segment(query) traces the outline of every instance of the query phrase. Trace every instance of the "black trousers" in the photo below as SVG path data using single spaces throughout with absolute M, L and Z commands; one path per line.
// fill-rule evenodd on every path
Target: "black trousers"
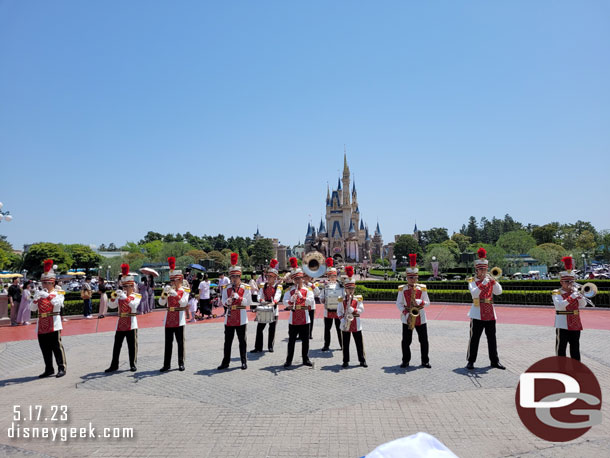
M 420 345 L 421 357 L 421 364 L 425 364 L 429 363 L 429 346 L 427 330 L 427 323 L 415 327 Z M 401 343 L 402 347 L 402 362 L 409 365 L 411 358 L 410 346 L 412 342 L 413 330 L 409 329 L 409 325 L 402 323 L 402 339 Z
M 287 363 L 291 364 L 294 356 L 295 344 L 298 337 L 302 341 L 302 358 L 304 362 L 309 360 L 308 354 L 309 348 L 309 324 L 297 325 L 293 325 L 289 324 L 289 334 L 288 351 L 286 361 Z
M 236 333 L 237 335 L 239 344 L 240 358 L 242 364 L 247 362 L 246 353 L 247 342 L 246 329 L 247 325 L 246 324 L 239 326 L 225 326 L 224 355 L 222 362 L 223 365 L 227 365 L 230 363 L 232 342 Z
M 340 348 L 343 348 L 342 339 L 342 332 L 340 329 L 340 324 L 341 320 L 338 318 L 328 318 L 324 317 L 324 347 L 330 347 L 331 334 L 331 330 L 333 323 L 333 319 L 336 330 Z
M 350 342 L 350 338 L 353 334 L 354 341 L 356 346 L 358 357 L 359 362 L 365 362 L 365 355 L 362 336 L 362 331 L 353 332 L 348 332 L 342 331 L 343 347 L 343 362 L 350 362 L 350 348 L 349 350 Z
M 476 361 L 480 338 L 484 330 L 487 338 L 488 346 L 488 351 L 491 364 L 495 364 L 499 362 L 498 351 L 497 353 L 496 330 L 496 320 L 485 321 L 476 319 L 471 319 L 470 330 L 470 339 L 467 357 L 468 363 L 473 363 Z
M 267 324 L 268 323 L 258 323 L 257 328 L 255 344 L 255 350 L 262 351 L 263 347 L 263 332 Z M 270 323 L 269 322 L 268 343 L 268 349 L 273 349 L 274 345 L 275 334 L 277 322 L 277 317 L 276 320 Z
M 565 357 L 568 343 L 569 343 L 570 347 L 570 358 L 580 361 L 580 346 L 579 342 L 581 331 L 577 330 L 569 330 L 557 328 L 556 331 L 556 355 Z
M 184 330 L 185 326 L 180 326 L 176 327 L 165 327 L 165 342 L 164 363 L 164 367 L 171 367 L 171 359 L 173 347 L 173 340 L 175 336 L 178 348 L 178 361 L 179 365 L 184 365 L 185 351 L 185 337 Z
M 59 370 L 66 370 L 66 361 L 65 352 L 62 344 L 60 331 L 55 331 L 51 333 L 38 334 L 38 340 L 45 364 L 45 372 L 54 372 L 53 361 L 53 354 L 54 356 Z
M 309 337 L 310 339 L 313 338 L 312 334 L 313 330 L 315 313 L 315 310 L 309 310 L 310 324 Z
M 128 348 L 130 366 L 135 366 L 137 359 L 137 350 L 138 346 L 137 329 L 126 331 L 116 331 L 115 335 L 111 367 L 119 367 L 119 358 L 124 338 L 126 339 Z M 171 347 L 170 349 L 170 355 L 171 353 Z
M 208 299 L 200 299 L 199 302 L 199 306 L 202 316 L 208 315 L 208 316 L 212 315 L 212 312 L 211 301 L 208 297 Z

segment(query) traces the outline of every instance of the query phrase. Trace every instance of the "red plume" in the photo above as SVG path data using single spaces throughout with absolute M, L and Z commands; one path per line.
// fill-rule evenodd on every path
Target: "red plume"
M 276 259 L 272 259 L 270 262 L 270 267 L 274 269 L 276 268 L 278 264 L 278 260 Z
M 172 256 L 173 257 L 168 257 L 168 262 L 170 269 L 171 270 L 175 270 L 176 262 L 176 258 Z
M 290 266 L 294 269 L 298 267 L 298 262 L 296 257 L 291 257 L 289 260 Z
M 329 268 L 334 266 L 334 262 L 333 258 L 329 257 L 326 260 L 326 266 Z
M 43 265 L 44 271 L 45 273 L 49 272 L 52 268 L 54 263 L 52 259 L 48 259 L 43 261 Z
M 230 258 L 231 265 L 233 266 L 237 265 L 238 261 L 238 259 L 239 255 L 236 253 L 231 253 Z
M 346 266 L 345 269 L 346 274 L 348 277 L 352 277 L 354 274 L 354 270 L 353 266 Z
M 487 251 L 482 247 L 480 248 L 479 248 L 477 252 L 479 259 L 483 259 L 486 258 Z
M 410 267 L 416 267 L 417 263 L 417 254 L 409 254 L 409 259 Z
M 570 256 L 566 256 L 562 258 L 562 262 L 564 263 L 566 270 L 572 270 L 573 268 L 573 258 Z
M 129 271 L 130 269 L 129 264 L 124 263 L 122 264 L 121 265 L 121 271 L 123 276 L 125 276 L 129 275 Z

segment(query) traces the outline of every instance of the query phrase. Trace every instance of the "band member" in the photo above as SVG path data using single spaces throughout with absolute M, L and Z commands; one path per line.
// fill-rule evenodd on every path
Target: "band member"
M 242 268 L 237 265 L 238 261 L 238 253 L 231 253 L 231 267 L 229 271 L 230 286 L 224 289 L 223 288 L 221 301 L 227 310 L 225 318 L 225 323 L 224 356 L 221 365 L 216 369 L 220 370 L 228 368 L 230 363 L 231 351 L 232 344 L 235 334 L 237 334 L 239 345 L 241 364 L 241 370 L 247 369 L 247 359 L 246 355 L 247 343 L 247 339 L 246 332 L 248 320 L 247 315 L 247 309 L 252 303 L 250 286 L 241 282 Z
M 30 306 L 31 311 L 38 311 L 37 330 L 38 340 L 45 364 L 45 369 L 43 373 L 39 375 L 39 378 L 44 378 L 54 374 L 54 369 L 52 360 L 54 355 L 58 367 L 57 378 L 62 377 L 66 374 L 66 359 L 64 350 L 61 339 L 62 321 L 60 312 L 64 304 L 64 298 L 65 292 L 55 286 L 56 277 L 53 271 L 53 260 L 48 259 L 44 261 L 44 271 L 41 277 L 42 286 L 43 290 L 38 290 L 34 293 L 33 300 Z
M 141 301 L 142 295 L 134 293 L 135 287 L 134 277 L 129 275 L 129 264 L 121 264 L 122 275 L 121 282 L 122 290 L 118 290 L 111 295 L 111 299 L 107 308 L 114 309 L 118 307 L 118 320 L 115 335 L 112 359 L 110 367 L 104 372 L 113 372 L 119 369 L 119 358 L 124 338 L 126 339 L 129 353 L 130 370 L 135 373 L 136 369 L 138 341 L 137 334 L 137 309 Z
M 184 278 L 181 270 L 175 270 L 176 262 L 175 257 L 168 257 L 170 281 L 171 285 L 165 286 L 158 303 L 163 307 L 167 306 L 168 310 L 165 319 L 165 340 L 164 363 L 159 372 L 165 372 L 170 369 L 174 338 L 176 339 L 178 350 L 178 363 L 180 371 L 184 371 L 185 351 L 185 336 L 184 332 L 186 323 L 186 312 L 190 290 L 184 287 L 183 282 Z
M 484 329 L 487 338 L 489 355 L 492 367 L 504 370 L 506 368 L 500 363 L 497 350 L 496 335 L 496 315 L 493 303 L 493 295 L 500 295 L 502 292 L 502 287 L 495 279 L 488 274 L 488 261 L 486 258 L 486 250 L 483 248 L 479 248 L 477 253 L 479 258 L 475 262 L 475 278 L 468 278 L 469 288 L 473 301 L 473 303 L 468 314 L 471 319 L 470 328 L 470 339 L 467 357 L 468 362 L 467 369 L 473 370 L 477 355 L 480 338 Z
M 302 340 L 302 353 L 303 365 L 312 366 L 308 356 L 309 346 L 309 311 L 314 302 L 314 296 L 313 291 L 305 286 L 304 279 L 304 274 L 302 269 L 298 268 L 298 260 L 292 256 L 289 261 L 292 268 L 291 278 L 294 282 L 294 286 L 287 291 L 284 296 L 283 301 L 287 306 L 290 311 L 289 324 L 289 338 L 287 358 L 284 367 L 290 367 L 292 363 L 297 337 Z
M 343 287 L 337 281 L 337 270 L 334 266 L 334 260 L 330 257 L 326 259 L 327 271 L 326 270 L 327 280 L 320 294 L 320 301 L 325 305 L 324 312 L 324 345 L 321 351 L 327 351 L 330 349 L 331 329 L 334 323 L 336 329 L 339 345 L 341 349 L 343 348 L 342 341 L 342 333 L 340 329 L 340 320 L 337 314 L 338 303 L 345 293 Z
M 397 307 L 401 313 L 402 329 L 402 361 L 401 368 L 405 368 L 409 366 L 411 358 L 410 346 L 412 341 L 413 333 L 414 328 L 417 332 L 421 354 L 421 365 L 427 368 L 431 368 L 429 361 L 429 348 L 425 307 L 429 306 L 430 302 L 425 285 L 417 283 L 418 277 L 417 254 L 409 254 L 409 265 L 406 269 L 407 280 L 408 282 L 407 287 L 400 285 L 396 303 Z
M 346 281 L 344 282 L 345 294 L 343 301 L 339 302 L 337 312 L 341 322 L 343 349 L 343 368 L 349 367 L 350 354 L 349 353 L 350 335 L 353 335 L 356 346 L 360 366 L 368 367 L 365 358 L 362 335 L 361 315 L 364 311 L 362 296 L 354 296 L 355 288 L 354 270 L 352 266 L 347 266 L 345 270 L 347 277 Z
M 268 268 L 266 277 L 267 281 L 260 286 L 259 293 L 260 305 L 272 305 L 274 313 L 274 321 L 269 323 L 268 344 L 269 353 L 274 351 L 274 341 L 277 321 L 279 316 L 278 302 L 282 299 L 282 295 L 283 289 L 282 285 L 278 283 L 278 272 L 277 267 L 278 263 L 278 259 L 272 259 Z M 267 323 L 262 323 L 258 322 L 257 328 L 255 346 L 251 353 L 257 353 L 262 352 L 263 344 L 263 332 Z
M 314 323 L 316 303 L 319 301 L 320 292 L 319 283 L 313 281 L 313 278 L 305 274 L 304 273 L 305 284 L 307 288 L 311 289 L 314 295 L 314 302 L 312 307 L 309 311 L 310 322 L 309 339 L 313 339 L 313 335 L 312 335 Z
M 573 258 L 568 256 L 562 258 L 566 270 L 560 273 L 560 280 L 561 288 L 552 292 L 553 303 L 556 309 L 555 328 L 556 326 L 556 355 L 565 357 L 568 343 L 570 344 L 570 354 L 571 358 L 580 361 L 580 347 L 579 343 L 581 331 L 583 330 L 579 312 L 579 307 L 585 307 L 587 303 L 586 300 L 574 286 L 575 276 L 573 272 Z

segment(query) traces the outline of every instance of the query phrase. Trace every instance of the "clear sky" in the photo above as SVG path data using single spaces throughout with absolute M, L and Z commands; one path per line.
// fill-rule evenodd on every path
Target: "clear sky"
M 138 240 L 148 231 L 252 236 L 258 225 L 262 234 L 290 245 L 304 238 L 309 218 L 317 225 L 324 208 L 327 182 L 336 187 L 345 143 L 350 169 L 355 174 L 361 213 L 372 228 L 378 220 L 386 243 L 397 233 L 410 233 L 416 220 L 420 230 L 441 226 L 456 232 L 470 216 L 502 217 L 507 213 L 523 223 L 591 221 L 598 229 L 610 228 L 609 194 L 610 188 L 610 3 L 603 1 L 382 1 L 225 1 L 0 1 L 0 199 L 15 217 L 11 223 L 0 222 L 0 230 L 14 246 L 40 241 L 95 244 Z

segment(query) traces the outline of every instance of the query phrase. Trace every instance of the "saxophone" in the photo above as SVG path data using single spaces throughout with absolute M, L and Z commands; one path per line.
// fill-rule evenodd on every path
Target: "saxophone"
M 351 326 L 351 324 L 354 318 L 353 313 L 354 312 L 347 312 L 348 308 L 351 307 L 352 299 L 353 299 L 353 295 L 349 294 L 350 295 L 346 295 L 346 305 L 344 319 L 342 323 L 341 330 L 345 332 L 348 332 Z
M 416 305 L 416 290 L 414 285 L 411 292 L 411 306 L 409 310 L 408 322 L 409 330 L 413 330 L 418 317 L 419 316 L 421 307 Z

